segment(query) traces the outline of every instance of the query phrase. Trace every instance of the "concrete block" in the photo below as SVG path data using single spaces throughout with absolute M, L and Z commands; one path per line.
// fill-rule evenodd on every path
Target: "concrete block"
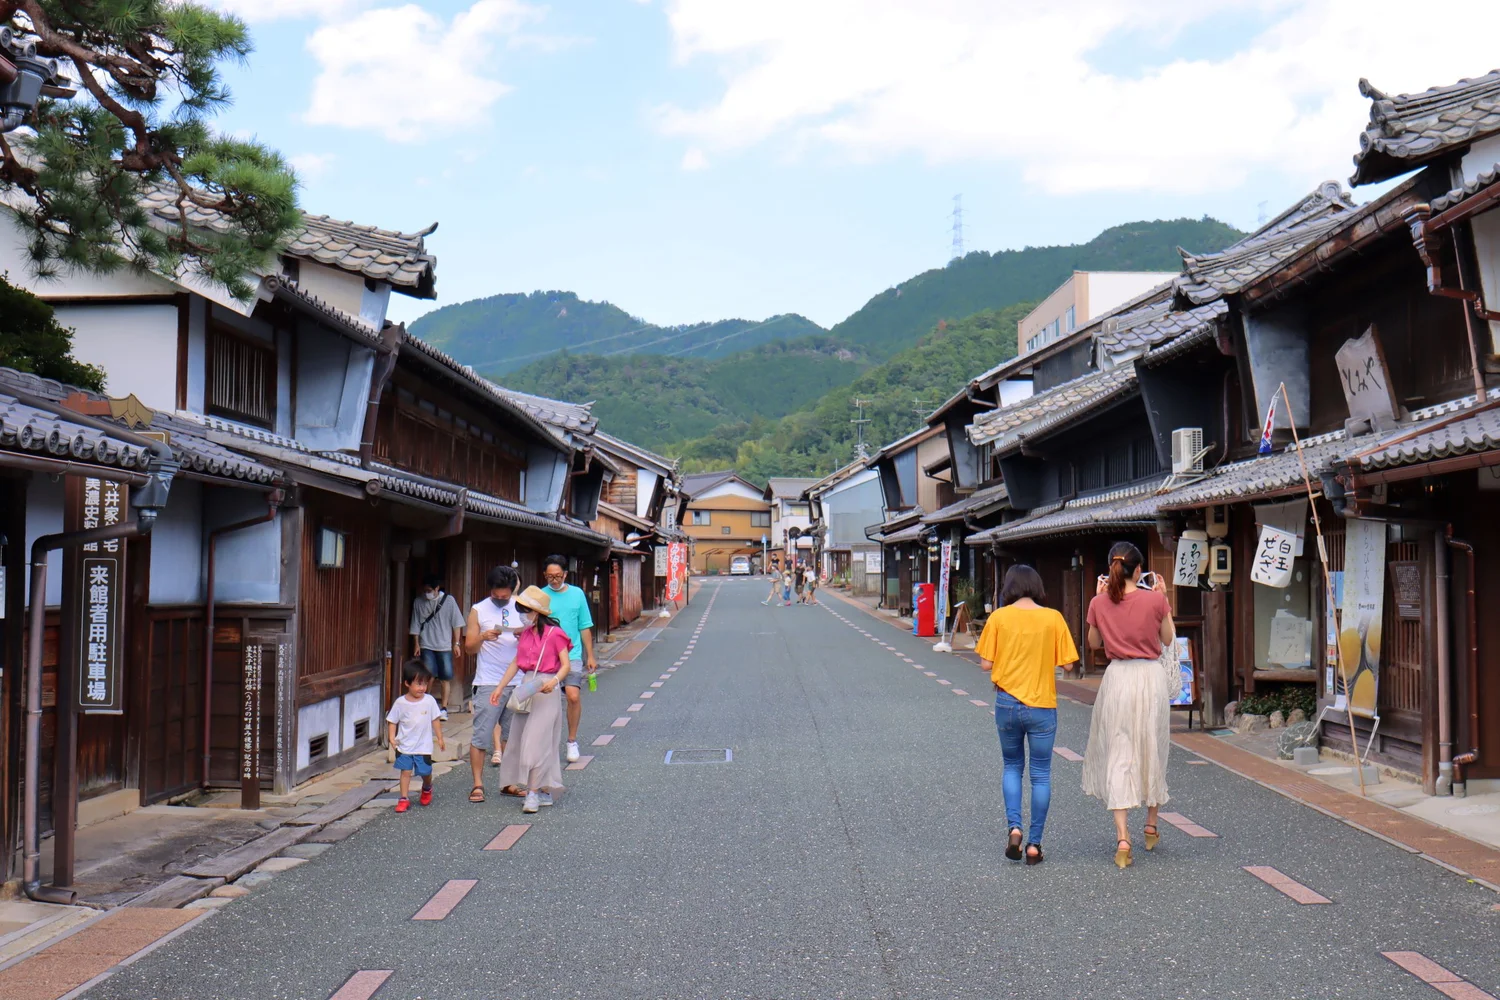
M 243 875 L 232 884 L 249 889 L 261 885 L 275 877 L 275 872 L 256 870 Z
M 220 886 L 212 891 L 209 896 L 213 898 L 238 898 L 250 894 L 250 889 L 237 884 Z
M 301 843 L 293 846 L 282 852 L 281 857 L 285 858 L 309 860 L 316 857 L 329 849 L 331 845 L 324 843 Z
M 1320 757 L 1318 747 L 1296 747 L 1293 751 L 1293 763 L 1297 766 L 1314 766 L 1320 762 Z
M 221 908 L 233 902 L 233 898 L 208 896 L 210 897 L 201 898 L 190 903 L 182 908 L 186 910 L 208 910 Z
M 257 866 L 256 871 L 277 873 L 289 870 L 307 863 L 307 859 L 294 857 L 279 856 L 267 859 Z
M 1378 784 L 1380 781 L 1380 773 L 1378 768 L 1374 765 L 1363 765 L 1362 767 L 1364 782 L 1367 786 L 1373 784 Z M 1358 776 L 1353 779 L 1358 785 Z

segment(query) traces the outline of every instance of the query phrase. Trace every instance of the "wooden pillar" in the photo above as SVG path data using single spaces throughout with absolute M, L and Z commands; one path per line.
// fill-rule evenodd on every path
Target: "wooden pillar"
M 140 806 L 147 806 L 144 773 L 144 744 L 149 735 L 150 653 L 151 624 L 149 603 L 151 535 L 147 535 L 128 541 L 125 605 L 125 664 L 124 677 L 128 700 L 123 777 L 126 787 L 136 787 L 140 794 Z
M 27 550 L 26 541 L 26 478 L 0 478 L 0 535 L 6 540 L 3 549 L 3 569 L 6 583 L 0 632 L 0 722 L 0 883 L 9 880 L 15 873 L 12 868 L 18 853 L 10 848 L 20 842 L 20 768 L 25 725 L 23 684 L 25 603 Z
M 1202 649 L 1204 689 L 1201 693 L 1205 723 L 1209 725 L 1222 725 L 1224 721 L 1224 707 L 1229 699 L 1231 662 L 1229 638 L 1229 593 L 1224 591 L 1204 591 L 1201 597 L 1203 609 Z

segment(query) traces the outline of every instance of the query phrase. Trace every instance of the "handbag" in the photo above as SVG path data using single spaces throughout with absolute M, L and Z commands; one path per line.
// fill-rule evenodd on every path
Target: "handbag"
M 1161 673 L 1169 700 L 1179 692 L 1181 685 L 1181 676 L 1177 644 L 1174 636 L 1174 642 L 1163 645 L 1163 649 L 1158 661 L 1161 668 Z
M 518 714 L 529 714 L 531 710 L 532 700 L 539 691 L 541 684 L 538 679 L 539 667 L 542 657 L 546 655 L 548 641 L 554 630 L 549 627 L 544 633 L 542 641 L 542 648 L 537 663 L 528 679 L 515 687 L 507 703 L 507 709 Z M 523 688 L 531 688 L 529 692 L 524 698 L 519 697 Z

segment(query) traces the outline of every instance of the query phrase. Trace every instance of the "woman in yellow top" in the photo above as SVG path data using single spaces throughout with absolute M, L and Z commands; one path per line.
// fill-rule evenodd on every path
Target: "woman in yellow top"
M 1043 583 L 1037 571 L 1028 565 L 1015 565 L 1006 572 L 1000 596 L 1002 606 L 988 618 L 976 649 L 983 666 L 989 669 L 996 690 L 995 715 L 1004 763 L 1002 782 L 1009 834 L 1005 857 L 1018 861 L 1022 859 L 1022 772 L 1028 755 L 1030 760 L 1031 817 L 1024 857 L 1028 866 L 1042 862 L 1041 840 L 1050 802 L 1050 770 L 1057 725 L 1055 669 L 1079 660 L 1075 643 L 1060 612 L 1040 604 L 1046 598 Z

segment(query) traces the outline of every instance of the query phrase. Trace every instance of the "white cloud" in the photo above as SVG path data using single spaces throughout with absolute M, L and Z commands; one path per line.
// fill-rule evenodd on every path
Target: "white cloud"
M 1278 171 L 1303 181 L 1346 177 L 1369 106 L 1356 89 L 1362 75 L 1387 92 L 1418 90 L 1486 72 L 1498 61 L 1492 40 L 1500 33 L 1500 3 L 1466 7 L 1463 30 L 1432 33 L 1391 30 L 1392 19 L 1411 9 L 1388 0 L 1258 0 L 1252 7 L 1229 0 L 933 0 L 672 0 L 668 14 L 679 62 L 701 60 L 716 65 L 725 81 L 721 96 L 707 106 L 660 108 L 657 125 L 700 149 L 730 151 L 773 141 L 794 152 L 826 147 L 859 161 L 916 153 L 931 162 L 983 161 L 1016 164 L 1029 184 L 1054 194 L 1096 190 L 1203 191 L 1234 188 L 1256 171 Z M 1208 55 L 1152 62 L 1152 39 L 1170 43 L 1194 28 L 1201 35 L 1244 22 L 1248 11 L 1270 26 Z M 1100 65 L 1145 65 L 1135 74 L 1104 71 Z
M 494 77 L 494 55 L 500 41 L 513 41 L 525 25 L 541 18 L 542 9 L 514 0 L 479 0 L 446 21 L 414 4 L 365 11 L 348 20 L 323 25 L 308 39 L 308 48 L 320 67 L 305 120 L 312 123 L 378 131 L 393 142 L 417 141 L 430 134 L 479 125 L 486 110 L 512 88 Z
M 300 181 L 315 180 L 323 176 L 336 159 L 336 155 L 331 153 L 304 153 L 289 157 L 289 162 L 296 172 Z
M 368 4 L 370 0 L 209 0 L 210 6 L 235 14 L 251 23 L 288 18 L 302 18 L 315 17 L 325 20 L 332 20 Z
M 685 171 L 697 171 L 705 169 L 708 165 L 708 159 L 701 149 L 694 147 L 686 151 L 681 162 L 681 169 Z

